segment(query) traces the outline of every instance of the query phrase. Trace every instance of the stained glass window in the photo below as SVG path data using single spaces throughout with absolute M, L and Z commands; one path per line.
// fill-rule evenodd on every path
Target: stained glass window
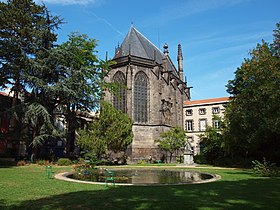
M 135 76 L 134 93 L 134 121 L 140 123 L 144 123 L 148 122 L 148 79 L 145 73 L 144 72 L 140 72 Z
M 121 111 L 125 113 L 126 113 L 126 91 L 125 87 L 126 85 L 126 81 L 124 73 L 123 73 L 119 71 L 113 76 L 113 82 L 119 84 L 117 91 L 114 93 L 113 98 L 113 105 L 115 108 L 116 109 Z

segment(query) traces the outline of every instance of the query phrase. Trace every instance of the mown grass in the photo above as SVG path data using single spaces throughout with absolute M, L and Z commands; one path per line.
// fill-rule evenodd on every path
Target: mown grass
M 232 169 L 202 168 L 198 169 L 201 171 L 218 174 L 222 176 L 221 180 L 211 183 L 190 185 L 172 186 L 136 186 L 108 187 L 101 185 L 94 185 L 73 183 L 47 178 L 44 166 L 30 165 L 32 166 L 12 167 L 0 168 L 0 209 L 58 209 L 62 210 L 75 209 L 114 209 L 155 209 L 162 210 L 166 209 L 170 210 L 193 209 L 247 209 L 280 209 L 280 178 L 264 178 L 255 176 L 251 170 Z M 56 172 L 70 171 L 72 167 L 54 167 Z

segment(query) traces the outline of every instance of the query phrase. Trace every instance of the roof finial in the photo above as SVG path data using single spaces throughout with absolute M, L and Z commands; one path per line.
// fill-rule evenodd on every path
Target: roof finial
M 131 27 L 134 27 L 133 21 L 131 21 Z
M 166 42 L 163 47 L 164 49 L 164 54 L 167 55 L 168 55 L 169 51 L 168 53 L 168 46 Z

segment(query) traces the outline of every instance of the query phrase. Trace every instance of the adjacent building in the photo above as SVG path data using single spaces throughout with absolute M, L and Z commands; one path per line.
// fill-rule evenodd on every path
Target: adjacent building
M 200 100 L 186 101 L 184 103 L 184 127 L 187 133 L 187 137 L 192 147 L 193 151 L 195 155 L 200 153 L 200 140 L 199 136 L 205 132 L 207 126 L 211 126 L 219 128 L 219 121 L 213 116 L 224 117 L 225 105 L 229 102 L 229 97 L 222 97 L 220 98 L 216 98 Z

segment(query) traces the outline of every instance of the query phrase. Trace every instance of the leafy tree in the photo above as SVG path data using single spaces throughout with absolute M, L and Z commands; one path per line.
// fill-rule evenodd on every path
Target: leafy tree
M 87 129 L 79 131 L 79 136 L 78 143 L 80 147 L 84 150 L 94 154 L 99 160 L 103 155 L 110 157 L 111 153 L 125 152 L 127 148 L 132 142 L 133 138 L 132 127 L 132 121 L 127 115 L 120 111 L 115 109 L 112 105 L 106 102 L 101 102 L 101 110 L 100 114 L 99 119 L 89 125 Z
M 105 73 L 102 69 L 109 69 L 109 62 L 102 61 L 97 58 L 95 48 L 97 44 L 95 39 L 91 39 L 86 35 L 81 35 L 77 33 L 71 33 L 68 41 L 58 46 L 57 51 L 63 55 L 59 61 L 61 68 L 65 69 L 66 76 L 61 79 L 53 88 L 53 91 L 56 92 L 57 103 L 64 107 L 64 114 L 66 118 L 67 126 L 67 136 L 66 151 L 68 155 L 74 150 L 75 131 L 79 126 L 76 116 L 76 111 L 90 111 L 98 108 L 102 94 L 102 90 L 103 86 L 106 86 L 103 79 Z
M 185 131 L 179 127 L 174 127 L 176 128 L 172 128 L 165 132 L 161 133 L 160 138 L 154 141 L 157 143 L 158 143 L 158 147 L 163 150 L 170 155 L 170 159 L 169 162 L 171 162 L 173 154 L 176 153 L 181 150 L 184 150 L 184 148 L 186 144 L 186 140 Z
M 280 97 L 279 93 L 280 77 L 279 41 L 279 22 L 275 31 L 275 39 L 272 45 L 270 45 L 264 41 L 251 51 L 250 58 L 245 60 L 235 73 L 235 78 L 227 83 L 227 90 L 233 97 L 228 105 L 226 113 L 226 117 L 228 121 L 228 127 L 225 133 L 226 141 L 226 147 L 232 156 L 236 156 L 256 158 L 261 160 L 264 156 L 270 161 L 280 161 Z
M 223 120 L 219 117 L 214 115 L 214 119 L 219 121 L 219 128 L 216 128 L 211 126 L 207 126 L 206 131 L 202 134 L 200 136 L 200 141 L 201 139 L 200 145 L 202 149 L 200 152 L 200 154 L 207 163 L 213 164 L 215 163 L 221 158 L 225 156 L 225 152 L 223 135 L 222 135 L 224 128 L 224 124 Z

